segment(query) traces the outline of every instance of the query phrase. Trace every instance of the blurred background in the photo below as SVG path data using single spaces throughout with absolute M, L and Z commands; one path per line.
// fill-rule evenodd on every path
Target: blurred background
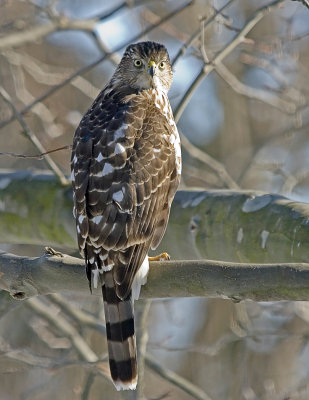
M 182 138 L 184 164 L 181 188 L 198 187 L 205 189 L 259 190 L 281 194 L 301 202 L 309 202 L 309 10 L 305 1 L 199 0 L 192 2 L 169 0 L 86 1 L 78 0 L 0 0 L 0 151 L 31 155 L 69 145 L 79 121 L 101 89 L 107 84 L 126 46 L 132 42 L 151 40 L 163 43 L 168 48 L 174 68 L 174 82 L 169 96 Z M 309 399 L 309 305 L 305 302 L 233 303 L 228 300 L 187 299 L 139 301 L 136 305 L 140 359 L 140 383 L 137 393 L 116 393 L 108 378 L 103 310 L 100 299 L 92 296 L 54 295 L 17 302 L 1 291 L 0 296 L 0 400 L 107 399 L 304 400 Z M 0 156 L 0 168 L 18 170 L 52 170 L 63 183 L 69 175 L 70 149 L 51 153 L 49 161 Z M 42 255 L 44 246 L 2 243 L 0 248 L 16 254 L 32 256 Z M 76 248 L 65 249 L 76 256 Z

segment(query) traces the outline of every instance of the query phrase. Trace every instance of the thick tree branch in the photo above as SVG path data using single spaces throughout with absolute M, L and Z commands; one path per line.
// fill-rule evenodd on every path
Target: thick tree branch
M 172 207 L 168 228 L 158 251 L 167 251 L 173 259 L 214 259 L 227 261 L 261 263 L 288 262 L 309 262 L 309 204 L 296 202 L 279 195 L 250 191 L 241 191 L 219 190 L 215 191 L 195 190 L 177 192 Z M 76 250 L 76 232 L 72 211 L 72 196 L 71 187 L 62 187 L 51 173 L 24 171 L 7 172 L 3 171 L 0 175 L 0 243 L 22 243 Z
M 302 263 L 280 264 L 248 264 L 201 260 L 183 261 L 152 262 L 147 284 L 142 289 L 141 298 L 198 297 L 227 298 L 236 301 L 247 299 L 262 301 L 289 300 L 309 300 L 309 264 Z M 67 292 L 89 294 L 88 284 L 85 276 L 83 260 L 66 255 L 54 255 L 46 254 L 37 258 L 22 257 L 6 253 L 0 252 L 0 289 L 9 291 L 14 298 L 19 299 L 45 294 Z M 94 294 L 101 296 L 101 289 L 94 289 Z

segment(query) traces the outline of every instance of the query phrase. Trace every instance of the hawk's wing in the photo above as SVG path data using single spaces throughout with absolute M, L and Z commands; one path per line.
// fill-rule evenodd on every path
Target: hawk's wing
M 179 175 L 176 168 L 175 127 L 155 102 L 156 91 L 152 90 L 136 95 L 127 96 L 125 102 L 121 101 L 113 91 L 100 95 L 82 120 L 75 134 L 72 157 L 72 178 L 79 248 L 94 268 L 96 262 L 106 270 L 112 269 L 117 288 L 117 294 L 123 299 L 130 289 L 135 275 L 147 254 L 150 246 L 154 248 L 158 245 L 164 233 L 168 219 L 170 206 L 179 182 Z M 164 105 L 169 107 L 168 98 L 164 98 Z

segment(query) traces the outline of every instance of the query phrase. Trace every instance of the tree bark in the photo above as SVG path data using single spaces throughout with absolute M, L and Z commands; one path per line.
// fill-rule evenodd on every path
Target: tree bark
M 142 287 L 141 298 L 207 297 L 232 299 L 234 301 L 249 299 L 260 301 L 289 300 L 309 300 L 309 264 L 300 263 L 284 264 L 247 264 L 200 260 L 188 261 L 167 261 L 150 263 L 150 271 L 147 284 Z M 49 253 L 37 258 L 22 257 L 6 253 L 0 252 L 0 288 L 9 292 L 15 299 L 24 299 L 28 297 L 53 293 L 73 292 L 77 294 L 90 294 L 87 280 L 85 274 L 84 261 L 64 254 L 53 255 Z M 101 289 L 93 289 L 93 294 L 101 296 Z
M 248 191 L 232 191 L 228 190 L 216 191 L 193 190 L 187 191 L 180 190 L 176 195 L 173 203 L 167 231 L 158 251 L 167 251 L 173 259 L 214 259 L 231 262 L 269 263 L 298 262 L 309 262 L 309 204 L 296 202 L 279 195 Z M 1 171 L 0 176 L 0 242 L 12 244 L 17 243 L 51 246 L 71 251 L 77 249 L 75 228 L 72 213 L 72 197 L 71 188 L 61 186 L 52 174 L 40 171 Z

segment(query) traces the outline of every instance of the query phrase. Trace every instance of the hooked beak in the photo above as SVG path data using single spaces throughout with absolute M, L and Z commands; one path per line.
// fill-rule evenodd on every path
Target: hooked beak
M 156 63 L 154 61 L 150 61 L 148 65 L 148 72 L 152 78 L 153 78 L 153 77 L 155 73 Z

